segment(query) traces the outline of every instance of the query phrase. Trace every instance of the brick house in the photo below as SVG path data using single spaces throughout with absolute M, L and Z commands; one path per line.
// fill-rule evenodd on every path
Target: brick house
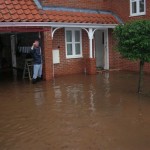
M 113 42 L 112 34 L 113 30 L 118 24 L 126 22 L 130 20 L 143 18 L 148 19 L 150 18 L 150 1 L 146 0 L 71 0 L 73 1 L 65 0 L 15 0 L 0 0 L 0 56 L 7 56 L 11 57 L 11 62 L 13 67 L 18 67 L 21 62 L 22 56 L 15 54 L 18 49 L 26 51 L 31 45 L 35 38 L 41 38 L 41 44 L 43 52 L 43 65 L 44 69 L 43 73 L 45 80 L 50 80 L 54 76 L 86 72 L 88 74 L 96 74 L 96 68 L 111 69 L 119 69 L 137 71 L 138 69 L 138 62 L 134 63 L 121 58 L 119 54 L 113 50 Z M 150 73 L 150 64 L 146 64 L 145 71 Z

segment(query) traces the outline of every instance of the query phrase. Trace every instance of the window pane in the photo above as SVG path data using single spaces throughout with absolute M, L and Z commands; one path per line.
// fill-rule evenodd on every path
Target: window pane
M 80 55 L 81 53 L 80 48 L 80 44 L 75 44 L 75 49 L 76 55 Z
M 137 7 L 136 2 L 132 2 L 132 13 L 137 13 Z
M 72 44 L 67 44 L 67 55 L 72 55 Z
M 68 42 L 72 42 L 72 31 L 66 31 L 67 41 Z
M 144 0 L 140 0 L 140 12 L 144 12 Z
M 75 42 L 80 42 L 80 31 L 75 31 Z

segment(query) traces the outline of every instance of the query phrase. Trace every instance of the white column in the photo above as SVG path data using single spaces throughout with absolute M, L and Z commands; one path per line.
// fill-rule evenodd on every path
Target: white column
M 105 60 L 105 64 L 104 62 L 105 66 L 104 64 L 104 69 L 109 70 L 109 45 L 108 34 L 108 30 L 107 28 L 104 32 L 104 38 L 105 36 L 104 41 L 105 45 L 104 43 L 105 55 L 105 59 L 104 57 Z
M 89 58 L 93 58 L 93 41 L 92 41 L 94 37 L 94 31 L 95 33 L 96 29 L 92 28 L 85 29 L 87 28 L 81 28 L 83 29 L 87 32 L 89 39 Z
M 93 44 L 92 39 L 89 39 L 89 49 L 90 47 L 89 52 L 89 58 L 93 58 L 93 54 L 92 53 L 93 51 L 92 42 Z
M 93 41 L 92 43 L 93 37 L 93 33 L 94 35 L 93 30 L 92 28 L 89 28 L 88 37 L 89 35 L 89 58 L 93 58 L 93 45 L 92 47 L 93 43 L 92 45 Z

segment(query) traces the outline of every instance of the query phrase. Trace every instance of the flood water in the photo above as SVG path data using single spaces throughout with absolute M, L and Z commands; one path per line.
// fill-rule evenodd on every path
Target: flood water
M 150 75 L 145 75 L 144 92 L 141 96 L 136 93 L 138 76 L 136 73 L 118 72 L 112 72 L 93 76 L 77 75 L 73 75 L 56 78 L 55 80 L 48 82 L 43 81 L 34 85 L 27 81 L 22 81 L 4 80 L 0 81 L 0 150 L 150 150 Z

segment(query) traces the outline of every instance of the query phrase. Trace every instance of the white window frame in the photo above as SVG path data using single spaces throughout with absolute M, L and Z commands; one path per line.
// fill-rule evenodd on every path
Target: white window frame
M 140 1 L 142 0 L 130 0 L 130 16 L 132 17 L 133 16 L 137 16 L 146 15 L 146 0 L 144 0 L 144 12 L 140 12 Z M 137 12 L 136 13 L 132 13 L 132 2 L 136 2 Z
M 65 42 L 66 56 L 67 59 L 74 58 L 82 58 L 83 57 L 82 53 L 82 30 L 79 28 L 65 28 Z M 72 48 L 73 54 L 71 55 L 67 55 L 67 45 L 68 43 L 72 43 Z M 80 49 L 81 53 L 78 55 L 75 54 L 75 45 L 76 43 L 80 43 Z M 67 42 L 67 34 L 66 36 L 67 31 L 71 31 L 72 33 L 72 42 Z M 80 42 L 75 42 L 75 31 L 80 31 Z

